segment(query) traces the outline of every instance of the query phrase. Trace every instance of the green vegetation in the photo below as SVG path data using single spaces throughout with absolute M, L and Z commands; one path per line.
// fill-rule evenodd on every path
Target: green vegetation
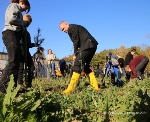
M 35 79 L 33 83 L 34 89 L 33 91 L 30 91 L 23 94 L 17 94 L 19 87 L 13 89 L 13 79 L 12 77 L 7 90 L 7 95 L 0 94 L 0 122 L 148 122 L 150 119 L 150 79 L 147 78 L 143 81 L 134 80 L 124 84 L 123 88 L 119 88 L 111 85 L 108 78 L 105 79 L 107 88 L 101 90 L 97 92 L 93 90 L 86 78 L 81 78 L 76 88 L 71 95 L 62 95 L 61 93 L 67 86 L 69 82 L 69 78 L 49 79 Z M 99 78 L 98 80 L 101 85 L 101 79 Z

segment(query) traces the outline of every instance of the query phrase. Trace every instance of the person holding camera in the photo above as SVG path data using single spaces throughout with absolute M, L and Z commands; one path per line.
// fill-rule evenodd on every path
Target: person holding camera
M 124 59 L 118 55 L 115 54 L 111 52 L 110 51 L 106 57 L 107 62 L 106 65 L 107 63 L 107 68 L 106 72 L 107 74 L 110 70 L 111 72 L 111 81 L 113 85 L 122 86 L 123 84 L 122 80 L 121 79 L 122 69 L 124 66 Z M 116 76 L 116 81 L 115 79 Z

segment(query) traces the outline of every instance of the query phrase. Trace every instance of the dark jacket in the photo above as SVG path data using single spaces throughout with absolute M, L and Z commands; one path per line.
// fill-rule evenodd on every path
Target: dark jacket
M 66 61 L 64 59 L 60 59 L 62 60 L 59 60 L 59 63 L 60 69 L 66 69 Z
M 25 46 L 25 39 L 27 39 L 27 52 L 29 52 L 29 48 L 36 47 L 37 47 L 35 43 L 31 43 L 31 38 L 30 33 L 26 30 L 27 33 L 26 34 L 27 38 L 24 37 L 25 36 L 24 32 L 22 36 L 23 38 L 22 37 L 21 44 L 23 46 Z
M 125 63 L 124 61 L 125 65 L 129 65 L 130 62 L 133 58 L 133 54 L 132 56 L 131 52 L 128 52 L 128 53 L 125 58 Z
M 132 77 L 130 78 L 136 78 L 136 66 L 141 62 L 144 57 L 143 55 L 138 55 L 140 56 L 137 56 L 130 61 L 129 66 L 132 72 Z
M 98 43 L 95 39 L 83 26 L 74 24 L 71 24 L 69 25 L 68 34 L 73 43 L 74 47 L 74 54 L 77 55 L 77 52 L 80 48 L 80 52 L 81 51 L 88 49 L 97 48 Z
M 31 43 L 31 37 L 29 32 L 27 30 L 27 48 L 37 47 L 35 43 Z

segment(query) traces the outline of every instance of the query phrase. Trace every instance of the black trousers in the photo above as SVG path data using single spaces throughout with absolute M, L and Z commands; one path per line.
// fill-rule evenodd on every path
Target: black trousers
M 81 73 L 83 69 L 85 73 L 88 74 L 92 72 L 92 70 L 91 70 L 89 65 L 96 51 L 96 48 L 90 48 L 92 49 L 88 49 L 78 53 L 74 62 L 74 66 L 73 64 L 72 69 L 73 72 L 77 72 L 77 73 L 81 74 Z
M 0 85 L 0 91 L 4 93 L 6 92 L 7 85 L 10 80 L 9 76 L 12 74 L 15 76 L 16 75 L 17 75 L 19 69 L 20 55 L 20 42 L 22 34 L 21 32 L 17 32 L 9 30 L 5 30 L 7 31 L 4 31 L 2 35 L 3 41 L 6 47 L 8 55 L 8 66 L 7 64 L 4 70 L 3 74 L 1 78 Z M 16 80 L 15 78 L 14 80 Z
M 27 71 L 27 75 L 28 73 L 27 77 L 28 75 L 27 80 L 27 85 L 30 86 L 32 85 L 32 80 L 34 75 L 33 71 L 35 70 L 34 64 L 30 53 L 28 48 L 27 50 L 27 68 L 28 66 Z M 24 69 L 25 61 L 25 49 L 23 45 L 21 45 L 20 54 L 20 64 L 18 74 L 19 75 L 15 77 L 17 77 L 18 84 L 21 84 L 22 86 L 23 82 Z
M 143 78 L 144 78 L 144 71 L 149 61 L 148 57 L 145 56 L 141 61 L 136 67 L 136 71 L 137 77 L 140 76 Z
M 63 67 L 64 68 L 60 67 L 60 70 L 63 77 L 65 77 L 65 68 Z
M 126 72 L 126 76 L 125 74 L 126 81 L 129 81 L 131 77 L 131 72 Z

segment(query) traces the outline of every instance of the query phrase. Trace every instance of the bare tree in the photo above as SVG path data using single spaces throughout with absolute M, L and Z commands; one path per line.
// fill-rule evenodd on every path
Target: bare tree
M 143 50 L 147 50 L 148 49 L 148 45 L 143 43 L 144 44 L 139 45 L 140 49 Z
M 41 47 L 41 45 L 44 41 L 45 39 L 44 38 L 40 39 L 41 33 L 41 29 L 39 28 L 36 30 L 38 31 L 36 36 L 34 36 L 34 40 L 35 44 L 39 47 Z
M 41 45 L 44 41 L 45 39 L 44 38 L 40 38 L 41 36 L 41 29 L 39 27 L 37 30 L 37 34 L 38 35 L 34 36 L 34 41 L 38 48 L 37 49 L 36 53 L 38 53 L 39 54 L 41 59 L 45 58 L 44 57 L 44 49 L 45 48 L 41 47 Z

